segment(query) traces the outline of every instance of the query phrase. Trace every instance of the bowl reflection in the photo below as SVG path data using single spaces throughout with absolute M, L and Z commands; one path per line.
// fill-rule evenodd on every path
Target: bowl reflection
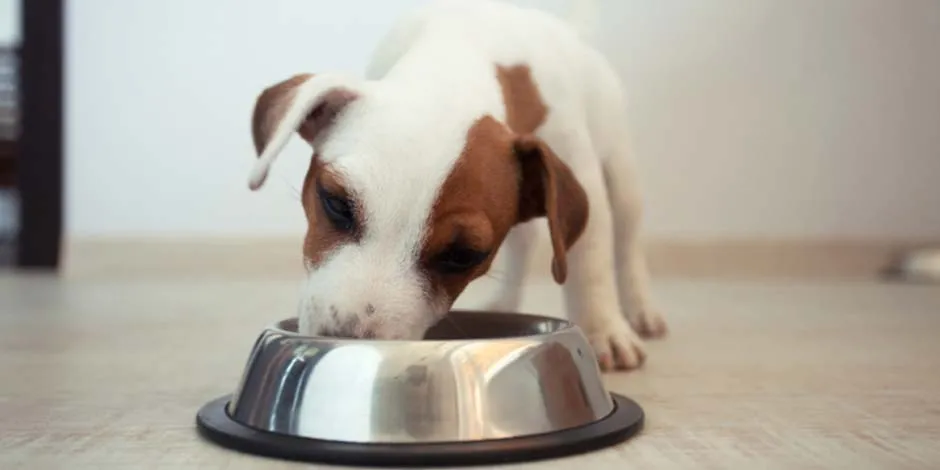
M 578 427 L 602 419 L 613 411 L 615 405 L 603 385 L 594 353 L 580 329 L 565 320 L 539 316 L 462 310 L 451 312 L 445 320 L 429 330 L 423 341 L 358 340 L 297 335 L 296 320 L 285 320 L 265 330 L 256 341 L 240 382 L 226 410 L 233 420 L 259 430 L 308 438 L 359 443 L 419 443 L 474 441 L 534 435 Z

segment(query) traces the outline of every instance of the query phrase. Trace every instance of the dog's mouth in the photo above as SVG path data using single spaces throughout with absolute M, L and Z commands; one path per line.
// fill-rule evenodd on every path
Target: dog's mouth
M 332 328 L 328 327 L 326 328 L 322 328 L 318 331 L 317 336 L 347 339 L 376 339 L 377 335 L 374 329 L 363 329 L 359 331 L 352 330 L 348 328 Z
M 318 336 L 353 339 L 373 339 L 377 338 L 377 330 L 374 324 L 367 323 L 362 321 L 356 316 L 347 320 L 321 326 L 317 331 Z

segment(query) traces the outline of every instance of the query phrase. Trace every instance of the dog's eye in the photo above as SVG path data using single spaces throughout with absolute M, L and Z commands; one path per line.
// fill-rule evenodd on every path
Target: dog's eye
M 437 256 L 435 260 L 435 265 L 438 270 L 444 273 L 451 274 L 459 273 L 467 271 L 475 267 L 487 259 L 490 253 L 459 246 L 452 246 Z
M 345 231 L 351 231 L 355 226 L 355 217 L 351 203 L 348 198 L 330 193 L 318 183 L 317 186 L 317 192 L 324 211 L 327 217 L 336 228 Z

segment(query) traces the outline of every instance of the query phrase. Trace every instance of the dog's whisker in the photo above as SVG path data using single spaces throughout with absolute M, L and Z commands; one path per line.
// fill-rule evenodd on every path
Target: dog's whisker
M 287 188 L 289 192 L 289 196 L 292 200 L 296 201 L 300 201 L 302 198 L 302 193 L 298 187 L 291 181 L 290 182 L 286 176 L 282 176 L 281 179 L 284 184 Z
M 300 201 L 302 197 L 302 193 L 301 192 L 297 187 L 293 185 L 289 185 L 289 188 L 291 192 L 294 200 L 299 201 Z

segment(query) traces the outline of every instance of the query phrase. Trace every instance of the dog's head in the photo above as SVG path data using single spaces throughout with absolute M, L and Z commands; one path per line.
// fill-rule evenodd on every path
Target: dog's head
M 299 317 L 302 332 L 321 335 L 393 339 L 419 339 L 431 325 L 440 319 L 470 282 L 487 272 L 506 234 L 514 225 L 539 216 L 548 220 L 554 252 L 552 273 L 559 284 L 566 278 L 565 251 L 574 244 L 587 223 L 588 209 L 585 193 L 568 168 L 542 141 L 530 134 L 518 134 L 493 117 L 484 114 L 463 118 L 425 111 L 442 106 L 436 98 L 423 100 L 384 88 L 380 82 L 363 82 L 331 75 L 299 75 L 265 89 L 258 98 L 252 120 L 253 141 L 259 156 L 248 185 L 257 190 L 263 183 L 276 156 L 295 132 L 315 149 L 302 189 L 302 203 L 308 226 L 302 253 L 307 273 Z

